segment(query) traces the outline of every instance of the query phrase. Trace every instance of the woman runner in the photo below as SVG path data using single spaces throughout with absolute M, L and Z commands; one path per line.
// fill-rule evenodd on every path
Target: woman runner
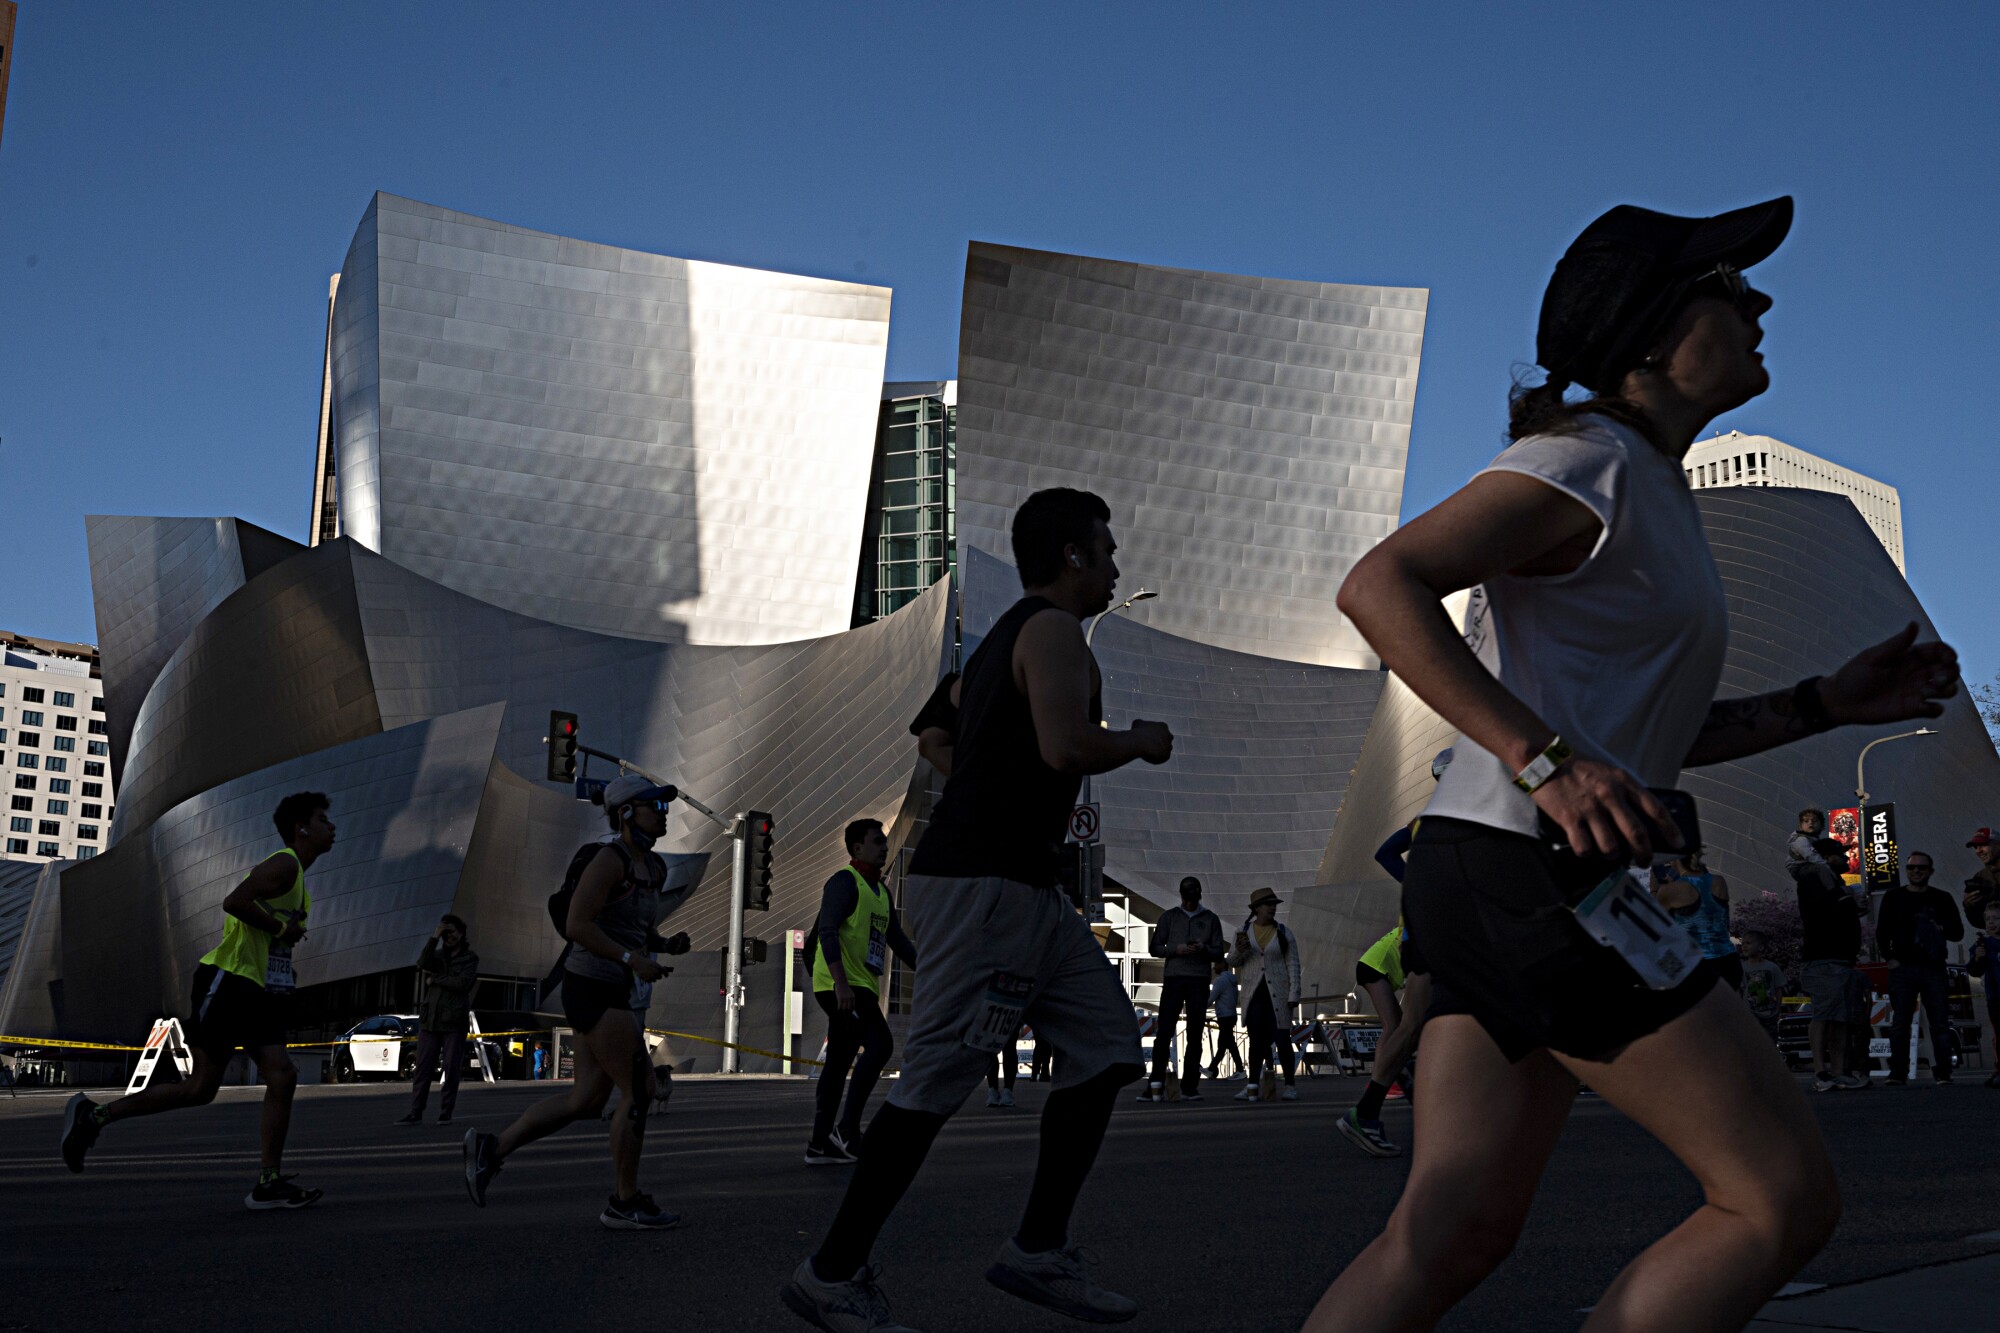
M 1572 910 L 1628 861 L 1680 843 L 1666 805 L 1647 788 L 1672 788 L 1681 769 L 1751 755 L 1836 726 L 1939 716 L 1958 679 L 1956 656 L 1942 644 L 1915 645 L 1915 624 L 1830 674 L 1762 697 L 1715 700 L 1728 633 L 1724 594 L 1681 460 L 1704 426 L 1767 388 L 1758 318 L 1772 306 L 1740 273 L 1774 252 L 1791 224 L 1789 197 L 1698 220 L 1621 205 L 1592 223 L 1559 263 L 1543 299 L 1537 352 L 1548 382 L 1513 394 L 1509 449 L 1458 493 L 1385 539 L 1350 572 L 1337 601 L 1392 671 L 1463 734 L 1414 840 L 1404 886 L 1404 919 L 1434 969 L 1411 1173 L 1385 1231 L 1333 1282 L 1306 1323 L 1309 1333 L 1429 1329 L 1512 1249 L 1581 1080 L 1661 1141 L 1700 1181 L 1706 1202 L 1620 1272 L 1585 1323 L 1588 1330 L 1739 1328 L 1822 1245 L 1840 1214 L 1836 1178 L 1805 1100 L 1745 1005 L 1716 988 L 1711 965 L 1601 946 Z M 1441 608 L 1443 597 L 1482 587 L 1462 636 Z M 1572 383 L 1594 396 L 1567 402 Z

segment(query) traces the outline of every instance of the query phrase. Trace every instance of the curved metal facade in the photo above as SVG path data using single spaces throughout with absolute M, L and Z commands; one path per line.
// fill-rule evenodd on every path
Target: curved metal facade
M 444 586 L 542 620 L 628 638 L 722 644 L 770 644 L 847 629 L 854 604 L 856 534 L 865 508 L 885 359 L 890 293 L 883 288 L 658 256 L 541 233 L 378 193 L 357 230 L 335 299 L 331 353 L 342 532 Z
M 228 593 L 191 627 L 160 669 L 136 720 L 114 847 L 71 868 L 50 918 L 49 974 L 67 984 L 66 1030 L 96 1036 L 132 1032 L 160 1011 L 179 1011 L 194 961 L 214 942 L 221 896 L 274 845 L 269 816 L 280 796 L 301 788 L 329 791 L 342 836 L 334 852 L 312 872 L 316 920 L 298 961 L 303 986 L 408 967 L 438 914 L 455 906 L 473 926 L 488 974 L 541 976 L 557 950 L 543 904 L 577 845 L 604 833 L 602 811 L 522 775 L 541 772 L 548 709 L 579 711 L 591 745 L 630 756 L 724 810 L 769 809 L 779 830 L 772 913 L 756 927 L 800 928 L 815 916 L 821 883 L 846 860 L 839 833 L 849 819 L 870 814 L 895 828 L 914 789 L 907 726 L 947 661 L 953 598 L 943 582 L 894 615 L 860 630 L 803 642 L 735 647 L 692 646 L 618 638 L 538 621 L 443 587 L 343 538 L 294 554 Z M 703 948 L 720 945 L 727 932 L 728 839 L 713 826 L 678 809 L 663 846 L 686 848 L 689 874 L 709 870 L 677 922 Z M 151 530 L 135 523 L 120 529 L 143 547 Z M 697 1003 L 708 993 L 690 977 L 682 982 Z
M 1127 583 L 1172 590 L 1131 613 L 1139 623 L 1219 648 L 1287 661 L 1359 669 L 1378 665 L 1361 637 L 1334 609 L 1333 595 L 1355 560 L 1396 527 L 1428 298 L 1427 290 L 1280 280 L 1148 266 L 974 242 L 968 253 L 960 344 L 957 486 L 960 544 L 1008 554 L 1011 512 L 1033 491 L 1059 485 L 1096 490 L 1110 502 Z
M 121 779 L 134 721 L 146 695 L 166 661 L 197 624 L 248 579 L 302 548 L 296 543 L 236 518 L 157 518 L 93 515 L 86 518 L 94 607 L 104 671 L 104 700 L 113 779 Z
M 1351 775 L 1386 676 L 1380 671 L 1309 666 L 1227 651 L 1131 622 L 1121 614 L 1100 621 L 1091 643 L 1102 673 L 1105 718 L 1117 727 L 1138 716 L 1168 722 L 1176 736 L 1174 759 L 1161 767 L 1134 763 L 1093 779 L 1092 796 L 1102 807 L 1106 875 L 1162 908 L 1178 903 L 1178 880 L 1188 873 L 1203 879 L 1206 903 L 1225 916 L 1242 913 L 1254 888 L 1309 881 L 1349 791 Z M 961 550 L 960 572 L 966 586 L 966 640 L 969 647 L 1021 593 L 1014 566 L 974 547 Z

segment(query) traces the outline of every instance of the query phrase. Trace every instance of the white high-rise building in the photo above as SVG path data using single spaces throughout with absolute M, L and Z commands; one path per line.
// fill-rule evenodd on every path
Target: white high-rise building
M 1870 526 L 1898 568 L 1906 574 L 1899 493 L 1896 488 L 1768 436 L 1753 436 L 1734 431 L 1697 442 L 1682 461 L 1695 490 L 1724 486 L 1774 486 L 1827 491 L 1847 496 Z
M 8 798 L 0 859 L 37 861 L 87 859 L 98 854 L 110 826 L 114 800 L 97 649 L 93 646 L 44 640 L 0 631 L 0 776 L 0 794 Z

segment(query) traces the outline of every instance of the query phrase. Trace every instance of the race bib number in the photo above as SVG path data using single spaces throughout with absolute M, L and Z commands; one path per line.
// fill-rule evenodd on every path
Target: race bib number
M 883 973 L 886 960 L 886 935 L 883 929 L 871 926 L 865 963 L 868 970 L 879 977 Z
M 998 1053 L 1013 1044 L 1021 1027 L 1023 1013 L 1032 991 L 1032 979 L 996 971 L 964 1037 L 964 1044 L 977 1050 Z
M 271 994 L 291 994 L 296 988 L 292 949 L 288 946 L 274 946 L 269 951 L 265 981 L 265 990 Z
M 1583 928 L 1599 943 L 1617 952 L 1650 989 L 1665 990 L 1675 987 L 1698 965 L 1703 955 L 1691 935 L 1656 902 L 1637 873 L 1623 868 L 1610 875 L 1572 909 Z

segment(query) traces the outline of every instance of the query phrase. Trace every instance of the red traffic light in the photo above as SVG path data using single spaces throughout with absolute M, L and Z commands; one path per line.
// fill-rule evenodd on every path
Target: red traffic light
M 560 719 L 557 724 L 557 735 L 566 738 L 576 736 L 578 729 L 578 723 L 574 717 Z

